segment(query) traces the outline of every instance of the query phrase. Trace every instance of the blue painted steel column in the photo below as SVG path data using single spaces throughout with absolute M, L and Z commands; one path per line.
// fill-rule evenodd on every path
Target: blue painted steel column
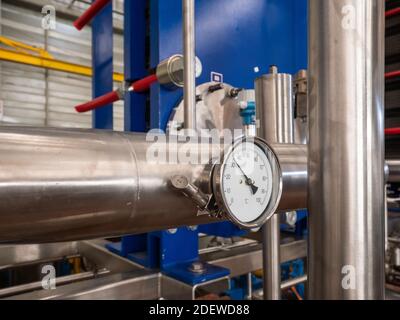
M 148 75 L 146 61 L 146 1 L 142 0 L 130 0 L 124 2 L 124 52 L 125 74 L 125 81 L 132 82 Z M 125 112 L 124 116 L 125 122 L 125 131 L 140 132 L 145 132 L 147 128 L 146 123 L 146 107 L 147 93 L 136 93 L 128 92 L 125 97 Z
M 147 76 L 146 55 L 146 1 L 142 0 L 126 0 L 124 3 L 124 69 L 125 81 L 130 83 Z M 144 266 L 151 268 L 159 267 L 159 256 L 157 239 L 147 234 L 123 236 L 120 243 L 107 244 L 107 248 L 115 253 L 128 258 Z M 124 113 L 124 130 L 130 132 L 147 132 L 146 115 L 146 107 L 147 93 L 137 93 L 129 92 L 125 94 Z
M 112 1 L 94 17 L 92 24 L 92 55 L 93 77 L 92 83 L 93 93 L 93 98 L 95 98 L 105 94 L 113 90 L 113 26 L 112 5 Z M 98 129 L 113 129 L 113 105 L 109 105 L 94 111 L 93 110 L 92 127 Z

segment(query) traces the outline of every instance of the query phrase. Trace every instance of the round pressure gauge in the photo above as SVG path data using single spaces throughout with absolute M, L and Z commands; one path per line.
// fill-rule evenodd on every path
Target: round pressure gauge
M 213 177 L 213 189 L 218 206 L 231 221 L 240 227 L 250 229 L 262 226 L 275 212 L 278 206 L 282 192 L 282 178 L 280 166 L 276 156 L 270 147 L 261 139 L 252 137 L 240 138 L 240 139 L 234 143 L 224 155 L 221 164 L 216 165 Z

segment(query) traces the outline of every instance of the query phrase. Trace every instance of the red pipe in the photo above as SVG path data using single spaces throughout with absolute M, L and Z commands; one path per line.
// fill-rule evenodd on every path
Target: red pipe
M 78 30 L 82 30 L 84 26 L 85 26 L 91 21 L 93 17 L 101 11 L 110 1 L 111 0 L 96 0 L 82 15 L 82 16 L 77 19 L 74 23 L 74 25 Z
M 103 107 L 107 105 L 118 101 L 124 98 L 124 93 L 119 90 L 111 92 L 97 98 L 91 101 L 75 107 L 77 112 L 82 113 L 94 110 Z M 158 81 L 158 80 L 156 75 L 150 75 L 146 77 L 133 83 L 128 89 L 128 91 L 133 92 L 143 92 L 149 89 L 152 84 Z
M 400 128 L 390 128 L 385 130 L 385 135 L 388 136 L 393 136 L 400 135 Z
M 400 7 L 398 8 L 396 8 L 386 11 L 385 16 L 387 18 L 395 16 L 400 14 Z
M 385 135 L 388 136 L 395 136 L 400 135 L 400 127 L 396 128 L 390 128 L 385 130 Z M 392 17 L 400 14 L 400 6 L 399 8 L 395 8 L 386 12 L 385 14 L 386 18 Z M 395 71 L 384 74 L 386 79 L 391 79 L 396 77 L 400 77 L 400 69 L 399 71 Z
M 400 77 L 400 70 L 397 71 L 389 72 L 385 74 L 385 78 L 387 79 L 391 79 L 396 77 Z

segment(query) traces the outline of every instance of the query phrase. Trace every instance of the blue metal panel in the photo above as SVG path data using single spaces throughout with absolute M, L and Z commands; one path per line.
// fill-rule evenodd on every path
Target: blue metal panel
M 203 0 L 196 2 L 196 52 L 203 63 L 203 75 L 198 79 L 198 83 L 208 82 L 213 71 L 223 74 L 225 82 L 238 87 L 254 88 L 254 78 L 263 73 L 267 73 L 270 65 L 274 64 L 278 66 L 281 72 L 294 73 L 307 66 L 307 0 Z M 153 68 L 158 62 L 174 54 L 182 52 L 181 9 L 181 0 L 151 0 L 151 16 L 158 19 L 152 19 L 152 32 L 151 45 L 152 49 L 151 62 Z M 165 129 L 171 110 L 182 96 L 181 89 L 172 93 L 154 85 L 151 97 L 152 105 L 161 104 L 161 112 L 152 113 L 152 126 Z M 256 67 L 260 72 L 254 72 Z
M 146 1 L 139 0 L 124 1 L 124 56 L 125 80 L 130 83 L 147 76 L 146 63 Z M 125 123 L 125 131 L 136 132 L 145 132 L 147 128 L 146 123 L 146 107 L 147 93 L 136 93 L 128 92 L 125 97 L 125 111 L 124 115 Z
M 294 72 L 301 69 L 308 69 L 308 10 L 306 1 L 300 0 L 302 1 L 294 1 L 294 40 L 294 51 L 295 55 L 294 60 L 294 66 L 297 70 L 293 71 Z
M 92 24 L 92 54 L 93 76 L 92 84 L 93 88 L 93 98 L 95 98 L 105 94 L 113 90 L 113 52 L 112 3 L 110 3 L 94 17 Z M 98 109 L 93 112 L 92 127 L 98 129 L 113 129 L 113 105 L 109 105 L 105 107 Z
M 183 263 L 188 264 L 198 259 L 198 231 L 186 227 L 177 229 L 173 231 L 164 231 L 152 232 L 147 234 L 130 236 L 123 237 L 121 243 L 114 243 L 106 246 L 109 250 L 144 266 L 150 268 L 158 268 L 162 270 L 167 270 L 176 269 L 178 265 Z

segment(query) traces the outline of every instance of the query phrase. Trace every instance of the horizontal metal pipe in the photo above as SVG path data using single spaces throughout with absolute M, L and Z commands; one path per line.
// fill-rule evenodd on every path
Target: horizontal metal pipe
M 9 297 L 19 295 L 25 293 L 43 289 L 43 281 L 37 281 L 35 282 L 29 283 L 15 286 L 2 289 L 0 289 L 0 298 Z M 82 273 L 69 275 L 56 278 L 56 285 L 59 286 L 86 280 L 92 279 L 96 277 L 105 275 L 111 272 L 108 270 L 101 270 L 95 274 L 93 271 L 83 272 Z
M 307 208 L 307 198 L 308 168 L 308 151 L 306 145 L 276 144 L 271 145 L 277 156 L 282 169 L 283 181 L 283 189 L 282 196 L 278 210 L 280 212 L 296 209 L 303 209 Z
M 281 287 L 282 290 L 288 289 L 294 286 L 296 286 L 303 283 L 307 282 L 308 278 L 307 274 L 296 278 L 290 279 L 286 281 L 282 282 Z
M 282 290 L 286 290 L 303 283 L 307 282 L 308 278 L 307 274 L 299 277 L 290 279 L 282 282 L 280 286 L 281 291 Z M 260 298 L 264 296 L 263 290 L 261 289 L 262 290 L 257 290 L 255 291 L 253 296 L 260 297 Z
M 202 224 L 211 221 L 206 217 L 197 217 L 197 208 L 191 201 L 173 190 L 168 185 L 169 179 L 174 175 L 179 174 L 187 176 L 191 181 L 200 181 L 202 172 L 206 169 L 204 165 L 178 164 L 153 164 L 146 159 L 148 149 L 154 141 L 148 142 L 145 135 L 137 134 L 126 134 L 103 131 L 95 131 L 6 127 L 0 127 L 0 152 L 2 156 L 0 160 L 0 243 L 30 243 L 53 242 L 88 239 L 174 228 L 178 226 Z
M 393 243 L 400 244 L 400 239 L 396 238 L 388 238 L 388 241 Z
M 43 128 L 9 127 L 2 126 L 0 130 L 0 216 L 0 243 L 35 243 L 68 241 L 98 238 L 128 234 L 136 234 L 185 226 L 197 225 L 217 221 L 205 216 L 197 216 L 198 210 L 192 201 L 169 187 L 170 178 L 177 174 L 184 175 L 197 186 L 205 186 L 210 170 L 209 165 L 184 163 L 156 163 L 148 160 L 146 156 L 154 141 L 144 134 L 128 134 L 105 131 L 95 131 Z M 306 150 L 304 146 L 272 145 L 279 160 L 283 174 L 283 196 L 279 209 L 284 210 L 305 207 Z M 182 146 L 180 142 L 170 142 L 169 148 L 174 150 Z
M 400 160 L 387 160 L 386 163 L 388 167 L 389 172 L 388 177 L 388 182 L 391 183 L 400 183 Z

